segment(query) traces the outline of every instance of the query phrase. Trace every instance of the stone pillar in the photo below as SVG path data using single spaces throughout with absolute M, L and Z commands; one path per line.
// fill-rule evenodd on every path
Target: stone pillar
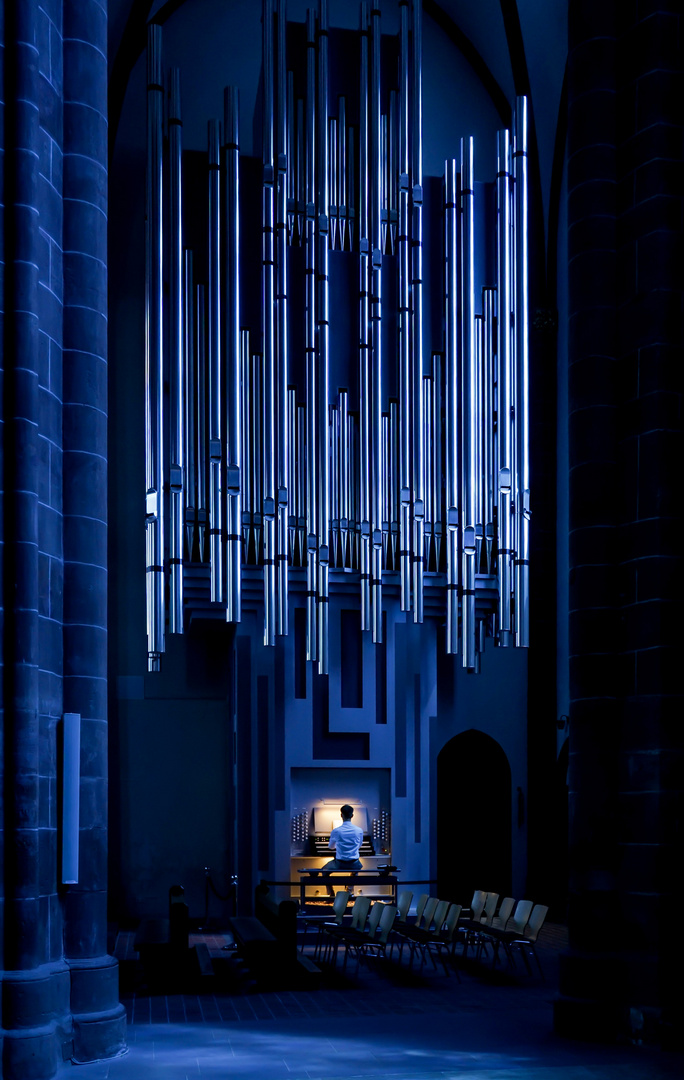
M 3 219 L 4 317 L 3 334 L 4 389 L 2 415 L 3 504 L 2 527 L 3 684 L 4 908 L 2 979 L 3 1076 L 25 1080 L 53 1076 L 69 1038 L 69 974 L 62 958 L 60 924 L 55 880 L 56 822 L 51 812 L 50 782 L 54 775 L 54 719 L 44 715 L 41 669 L 53 670 L 60 659 L 47 632 L 42 588 L 46 539 L 60 537 L 58 505 L 53 506 L 44 485 L 45 432 L 51 410 L 45 394 L 45 342 L 40 331 L 44 308 L 41 285 L 45 276 L 44 244 L 38 226 L 41 203 L 41 93 L 39 72 L 41 15 L 37 0 L 6 5 L 3 12 L 5 125 L 4 132 L 5 203 Z M 55 934 L 49 934 L 53 917 Z
M 74 1025 L 74 1060 L 84 1061 L 111 1056 L 123 1048 L 125 1036 L 125 1012 L 118 1000 L 118 965 L 107 953 L 107 318 L 107 23 L 105 6 L 96 0 L 64 0 L 64 370 L 63 385 L 64 479 L 64 710 L 81 714 L 80 859 L 78 884 L 69 886 L 64 899 L 64 951 L 71 973 L 71 1007 Z
M 561 995 L 555 1009 L 557 1029 L 572 1035 L 666 1039 L 678 1009 L 681 944 L 667 932 L 667 915 L 675 908 L 676 822 L 682 819 L 682 778 L 681 691 L 676 682 L 676 590 L 681 588 L 682 514 L 675 465 L 681 458 L 681 379 L 682 281 L 675 250 L 681 242 L 682 120 L 674 103 L 681 91 L 680 6 L 670 2 L 642 5 L 569 0 L 568 135 L 570 511 L 570 949 L 561 966 Z

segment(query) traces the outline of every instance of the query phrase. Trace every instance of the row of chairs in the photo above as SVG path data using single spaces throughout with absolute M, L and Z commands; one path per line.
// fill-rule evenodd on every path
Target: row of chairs
M 465 935 L 463 952 L 465 956 L 471 946 L 475 948 L 478 960 L 490 945 L 493 955 L 492 968 L 496 965 L 500 948 L 502 947 L 510 964 L 514 966 L 513 948 L 517 948 L 522 956 L 527 970 L 531 973 L 528 955 L 534 957 L 543 980 L 544 976 L 536 949 L 539 934 L 548 913 L 548 906 L 534 903 L 528 900 L 515 901 L 513 897 L 505 897 L 497 908 L 500 894 L 476 890 L 471 901 L 470 917 L 462 920 L 461 927 Z
M 527 952 L 533 955 L 543 979 L 543 974 L 535 946 L 548 910 L 546 906 L 506 897 L 497 909 L 499 895 L 476 890 L 469 909 L 425 894 L 418 898 L 413 922 L 408 919 L 413 896 L 412 892 L 400 891 L 396 905 L 377 902 L 371 906 L 371 898 L 361 895 L 354 902 L 350 924 L 344 921 L 348 899 L 346 891 L 337 892 L 333 905 L 333 921 L 315 920 L 319 931 L 315 949 L 316 958 L 325 960 L 336 959 L 340 944 L 345 948 L 345 966 L 350 951 L 359 959 L 372 955 L 391 956 L 396 944 L 401 962 L 404 946 L 408 945 L 411 964 L 417 953 L 421 953 L 421 967 L 427 956 L 436 967 L 436 955 L 448 974 L 447 959 L 453 958 L 457 944 L 462 943 L 464 958 L 473 946 L 478 960 L 491 944 L 495 966 L 502 945 L 510 964 L 514 965 L 513 948 L 520 948 L 527 969 L 531 972 Z

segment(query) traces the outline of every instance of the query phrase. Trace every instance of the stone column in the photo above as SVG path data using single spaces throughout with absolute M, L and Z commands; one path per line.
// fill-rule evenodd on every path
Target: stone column
M 674 102 L 682 88 L 679 4 L 640 5 L 569 0 L 568 137 L 570 501 L 570 949 L 561 966 L 561 996 L 554 1009 L 559 1030 L 575 1035 L 667 1039 L 679 1014 L 681 943 L 667 931 L 667 914 L 676 908 L 677 831 L 682 809 L 681 691 L 676 680 L 678 624 L 675 594 L 681 588 L 682 514 L 677 462 L 681 460 L 681 388 L 682 302 L 681 264 L 674 252 L 681 243 L 682 197 L 682 118 Z
M 0 22 L 4 30 L 4 166 L 5 170 L 3 338 L 4 388 L 2 407 L 3 514 L 2 518 L 3 596 L 3 681 L 4 909 L 2 977 L 3 1076 L 25 1080 L 52 1076 L 69 1041 L 69 974 L 62 958 L 59 911 L 55 879 L 55 822 L 50 784 L 54 773 L 54 709 L 43 707 L 41 668 L 54 671 L 62 656 L 45 630 L 43 578 L 45 540 L 50 532 L 53 553 L 59 562 L 59 506 L 53 506 L 44 485 L 45 432 L 51 415 L 59 415 L 59 402 L 50 410 L 45 395 L 45 342 L 40 332 L 44 308 L 41 286 L 45 279 L 44 242 L 40 235 L 42 146 L 39 63 L 41 16 L 37 0 L 5 5 Z M 59 686 L 53 704 L 59 708 Z M 54 324 L 59 325 L 59 303 Z M 47 235 L 54 231 L 44 222 Z
M 64 900 L 65 954 L 71 973 L 71 1008 L 74 1026 L 74 1059 L 80 1062 L 114 1055 L 125 1045 L 125 1012 L 118 1000 L 118 964 L 107 953 L 107 341 L 107 19 L 105 6 L 97 0 L 64 0 L 64 365 L 63 388 L 64 490 L 64 710 L 81 714 L 80 848 L 79 883 L 68 887 Z

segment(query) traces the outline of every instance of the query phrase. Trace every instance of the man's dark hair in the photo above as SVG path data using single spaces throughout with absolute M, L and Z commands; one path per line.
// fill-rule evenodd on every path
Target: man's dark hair
M 343 820 L 348 820 L 352 817 L 354 812 L 353 807 L 348 804 L 344 804 L 340 809 L 340 813 Z

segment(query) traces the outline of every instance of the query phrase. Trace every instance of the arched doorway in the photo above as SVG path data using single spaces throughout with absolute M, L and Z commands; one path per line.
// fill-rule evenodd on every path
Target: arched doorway
M 512 875 L 511 840 L 511 773 L 507 757 L 499 743 L 484 733 L 471 729 L 452 738 L 438 754 L 437 771 L 438 788 L 437 851 L 438 884 L 440 897 L 468 904 L 475 888 L 497 891 L 503 896 L 510 895 Z

